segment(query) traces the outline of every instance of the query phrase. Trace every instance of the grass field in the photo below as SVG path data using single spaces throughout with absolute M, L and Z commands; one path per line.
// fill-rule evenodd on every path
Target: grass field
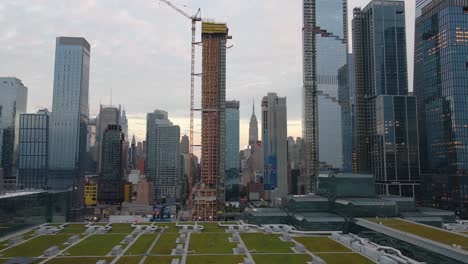
M 131 247 L 127 250 L 125 254 L 128 255 L 136 255 L 145 254 L 151 245 L 158 235 L 159 234 L 144 234 L 139 237 L 137 241 L 135 241 Z
M 132 232 L 133 230 L 133 229 L 130 224 L 125 224 L 116 223 L 112 224 L 112 229 L 108 232 L 111 233 L 123 233 L 127 234 Z
M 68 249 L 68 253 L 73 256 L 104 256 L 110 252 L 115 245 L 117 245 L 125 238 L 126 234 L 106 234 L 102 235 L 96 234 L 98 235 L 92 235 L 76 245 Z
M 117 262 L 117 264 L 138 264 L 142 258 L 143 257 L 128 257 L 124 256 L 120 258 Z
M 49 260 L 46 264 L 95 264 L 97 261 L 102 260 L 106 260 L 108 264 L 109 263 L 114 259 L 111 257 L 78 257 L 80 258 L 74 257 L 63 257 L 61 258 L 56 258 Z
M 324 252 L 351 252 L 351 250 L 327 237 L 294 237 L 294 240 L 304 245 L 307 249 L 313 253 Z
M 85 232 L 86 229 L 84 224 L 68 224 L 70 225 L 66 225 L 62 231 L 58 234 L 80 234 L 84 232 Z
M 253 253 L 292 253 L 291 247 L 295 244 L 291 242 L 284 242 L 279 239 L 279 235 L 267 234 L 260 235 L 255 233 L 248 233 L 246 234 L 241 234 L 241 237 L 244 242 L 249 250 L 254 251 Z
M 318 256 L 324 260 L 327 264 L 374 264 L 374 262 L 361 255 L 354 253 L 335 254 L 331 253 L 332 254 L 317 254 L 317 257 Z
M 204 227 L 203 232 L 212 232 L 225 233 L 226 228 L 225 227 L 221 227 L 216 223 L 202 223 L 201 225 Z
M 188 256 L 187 259 L 187 264 L 235 264 L 242 263 L 245 256 L 241 255 L 202 255 L 198 256 Z
M 16 257 L 20 256 L 27 257 L 37 257 L 43 254 L 43 251 L 53 246 L 57 246 L 62 249 L 67 246 L 62 244 L 67 241 L 70 235 L 45 235 L 43 236 L 39 236 L 28 241 L 8 249 L 0 253 L 5 257 Z
M 256 264 L 281 264 L 290 263 L 299 264 L 303 264 L 307 262 L 312 261 L 312 257 L 310 255 L 302 254 L 276 254 L 272 255 L 266 254 L 252 254 L 252 256 Z
M 180 259 L 180 257 L 174 256 L 151 256 L 146 258 L 145 264 L 170 264 L 173 258 L 174 259 Z
M 176 240 L 179 236 L 179 234 L 173 233 L 162 233 L 159 239 L 156 243 L 154 248 L 152 249 L 151 254 L 164 254 L 169 255 L 176 246 Z
M 194 233 L 190 237 L 189 251 L 194 251 L 195 254 L 229 254 L 233 252 L 232 249 L 236 247 L 236 243 L 232 243 L 227 240 L 232 235 L 225 233 Z
M 453 244 L 461 245 L 464 250 L 468 250 L 468 238 L 463 236 L 441 230 L 418 224 L 414 224 L 400 219 L 391 218 L 389 219 L 366 219 L 376 223 L 381 223 L 386 226 L 393 228 L 397 230 L 413 234 L 424 238 L 442 243 L 450 246 Z

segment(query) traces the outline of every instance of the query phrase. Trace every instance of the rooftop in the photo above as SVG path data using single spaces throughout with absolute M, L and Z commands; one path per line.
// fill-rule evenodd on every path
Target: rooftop
M 33 190 L 29 191 L 25 191 L 13 192 L 8 192 L 4 194 L 0 195 L 0 199 L 4 199 L 9 198 L 21 196 L 34 194 L 46 192 L 47 191 L 41 190 Z

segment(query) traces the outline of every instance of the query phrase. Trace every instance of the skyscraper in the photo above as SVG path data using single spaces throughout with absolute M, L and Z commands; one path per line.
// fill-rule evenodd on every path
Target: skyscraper
M 226 133 L 225 164 L 225 201 L 239 201 L 240 181 L 240 172 L 239 165 L 240 167 L 239 154 L 239 101 L 226 101 L 226 122 L 225 129 Z
M 357 172 L 371 173 L 375 176 L 376 190 L 379 194 L 388 194 L 414 197 L 419 185 L 419 159 L 418 136 L 416 124 L 416 105 L 415 98 L 408 95 L 408 87 L 406 53 L 405 5 L 403 1 L 379 0 L 373 0 L 362 10 L 355 8 L 353 22 L 353 45 L 356 77 L 355 82 L 355 142 Z
M 316 177 L 318 173 L 319 155 L 319 132 L 318 101 L 317 92 L 318 88 L 317 71 L 316 40 L 316 0 L 303 0 L 303 26 L 302 28 L 303 36 L 303 118 L 302 125 L 303 131 L 303 139 L 305 143 L 304 156 L 304 168 L 302 177 L 305 178 L 305 193 L 312 193 L 315 189 Z
M 353 167 L 353 122 L 352 95 L 352 87 L 350 83 L 353 80 L 350 80 L 349 67 L 352 67 L 352 60 L 348 60 L 349 64 L 344 65 L 338 72 L 338 87 L 339 85 L 338 94 L 339 92 L 338 98 L 340 102 L 341 112 L 341 124 L 343 167 L 343 172 L 351 172 Z
M 156 110 L 152 113 L 148 113 L 147 118 L 147 125 L 148 129 L 147 134 L 147 159 L 146 164 L 148 180 L 154 184 L 155 190 L 155 195 L 154 200 L 160 202 L 167 198 L 173 198 L 180 199 L 180 159 L 179 155 L 180 139 L 180 130 L 179 126 L 173 125 L 168 118 L 167 111 Z
M 49 111 L 45 109 L 37 112 L 37 114 L 21 114 L 19 122 L 19 152 L 17 189 L 47 189 L 48 170 L 49 140 Z
M 113 106 L 106 106 L 100 105 L 100 110 L 98 118 L 97 116 L 96 139 L 96 143 L 97 149 L 96 147 L 97 155 L 98 159 L 97 160 L 98 173 L 102 172 L 102 144 L 104 132 L 107 130 L 109 125 L 120 125 L 121 119 L 121 109 Z M 124 132 L 122 126 L 122 132 Z
M 181 154 L 188 154 L 189 152 L 190 143 L 189 142 L 189 137 L 187 135 L 183 135 L 180 144 L 180 150 Z
M 317 77 L 317 89 L 328 96 L 318 96 L 319 144 L 319 160 L 335 168 L 342 168 L 342 147 L 341 114 L 340 105 L 329 97 L 338 98 L 339 83 L 338 76 L 338 71 L 342 66 L 346 64 L 346 43 L 343 38 L 344 34 L 343 27 L 343 0 L 316 0 L 316 23 L 320 30 L 316 32 L 316 57 L 317 63 L 316 67 Z
M 125 137 L 125 141 L 129 142 L 128 127 L 128 120 L 126 114 L 126 110 L 122 110 L 122 114 L 120 119 L 120 123 L 122 128 L 122 132 L 124 133 Z
M 288 152 L 287 143 L 287 120 L 286 97 L 278 97 L 276 93 L 267 93 L 269 94 L 262 99 L 262 139 L 264 159 L 264 172 L 263 170 L 265 191 L 267 191 L 266 198 L 272 201 L 288 194 L 287 163 L 287 156 Z
M 209 221 L 214 220 L 217 211 L 222 211 L 224 207 L 224 200 L 225 196 L 224 192 L 225 148 L 225 116 L 226 70 L 226 44 L 228 37 L 228 28 L 226 24 L 209 22 L 202 22 L 202 69 L 203 73 L 202 78 L 202 133 L 201 137 L 202 167 L 201 183 L 195 194 L 193 213 L 196 219 Z
M 434 0 L 416 0 L 416 18 L 420 17 L 422 14 L 422 9 L 427 5 L 433 1 Z
M 72 188 L 74 190 L 73 208 L 77 209 L 82 208 L 83 203 L 84 183 L 84 162 L 86 154 L 87 132 L 87 127 L 89 112 L 88 102 L 89 90 L 90 52 L 90 45 L 84 38 L 74 37 L 57 37 L 56 42 L 52 113 L 50 117 L 49 150 L 49 178 L 48 185 L 54 189 Z M 71 218 L 75 218 L 80 213 L 75 210 Z
M 20 114 L 27 112 L 27 96 L 28 90 L 19 79 L 12 77 L 1 77 L 0 80 L 0 137 L 0 167 L 3 167 L 3 181 L 5 189 L 11 189 L 15 187 L 16 183 L 16 175 L 15 170 L 17 157 L 18 143 L 19 126 L 18 125 Z
M 468 82 L 468 1 L 440 0 L 416 1 L 420 13 L 416 20 L 415 43 L 415 65 L 414 92 L 417 99 L 420 143 L 421 169 L 425 185 L 423 193 L 426 204 L 431 205 L 436 204 L 448 209 L 456 210 L 468 216 L 468 96 L 467 92 Z
M 107 129 L 103 132 L 102 145 L 102 172 L 98 182 L 98 200 L 100 203 L 111 204 L 118 204 L 124 202 L 124 164 L 123 144 L 125 139 L 120 125 L 108 125 Z
M 255 105 L 253 102 L 252 109 L 252 113 L 249 124 L 249 143 L 248 141 L 249 146 L 253 146 L 257 144 L 258 140 L 258 123 L 257 118 L 255 114 Z

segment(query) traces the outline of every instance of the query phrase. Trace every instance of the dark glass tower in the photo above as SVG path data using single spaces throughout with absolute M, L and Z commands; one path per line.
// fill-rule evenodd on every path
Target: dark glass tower
M 353 49 L 355 63 L 354 118 L 354 147 L 356 155 L 355 171 L 363 173 L 372 173 L 375 178 L 377 194 L 383 194 L 409 196 L 415 196 L 419 185 L 418 133 L 415 124 L 416 119 L 415 98 L 408 95 L 405 20 L 405 7 L 403 1 L 373 0 L 362 10 L 355 8 L 353 22 Z
M 420 137 L 421 170 L 424 175 L 424 199 L 427 205 L 435 205 L 467 214 L 468 198 L 468 37 L 468 0 L 434 0 L 432 1 L 417 1 L 422 3 L 416 20 L 415 43 L 415 70 L 414 91 L 418 101 L 418 121 Z

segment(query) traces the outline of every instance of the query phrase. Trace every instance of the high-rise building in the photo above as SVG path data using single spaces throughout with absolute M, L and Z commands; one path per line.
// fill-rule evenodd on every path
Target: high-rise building
M 47 189 L 49 144 L 49 111 L 45 109 L 37 112 L 37 114 L 21 114 L 19 122 L 19 151 L 18 168 L 17 189 Z
M 316 35 L 316 60 L 317 84 L 318 90 L 327 96 L 318 96 L 319 144 L 319 160 L 335 168 L 342 168 L 342 150 L 341 109 L 339 103 L 329 98 L 338 98 L 339 83 L 338 76 L 338 71 L 342 66 L 346 64 L 346 41 L 344 41 L 343 18 L 343 0 L 315 0 L 316 16 L 316 23 L 320 30 Z
M 27 112 L 27 96 L 28 90 L 19 79 L 12 77 L 0 77 L 0 148 L 0 167 L 3 167 L 4 176 L 3 181 L 5 189 L 13 189 L 16 185 L 16 168 L 18 145 L 18 139 L 19 127 L 18 125 L 20 114 Z
M 416 0 L 416 18 L 420 17 L 422 14 L 422 9 L 434 0 Z
M 189 154 L 190 143 L 189 142 L 189 137 L 187 135 L 183 135 L 180 144 L 180 150 L 181 154 Z
M 416 117 L 415 108 L 415 98 L 408 95 L 408 86 L 406 48 L 405 6 L 403 1 L 380 0 L 373 0 L 362 10 L 355 8 L 353 22 L 353 46 L 355 65 L 355 122 L 355 136 L 354 140 L 356 155 L 356 172 L 372 173 L 375 177 L 376 191 L 380 194 L 400 195 L 413 197 L 417 191 L 419 184 L 419 162 L 418 133 L 415 124 Z
M 228 28 L 225 23 L 202 22 L 202 72 L 202 129 L 201 142 L 202 170 L 200 187 L 195 192 L 195 197 L 193 207 L 193 215 L 195 219 L 210 221 L 215 220 L 217 211 L 223 211 L 225 194 L 224 195 L 225 153 L 225 108 L 226 86 L 226 44 L 228 37 Z
M 338 98 L 340 102 L 341 112 L 341 130 L 342 140 L 343 172 L 351 172 L 353 167 L 353 126 L 352 115 L 351 92 L 351 87 L 349 79 L 349 71 L 348 67 L 352 64 L 347 64 L 338 70 L 338 80 L 339 88 L 338 90 L 339 94 Z
M 130 151 L 128 156 L 129 162 L 129 167 L 133 170 L 137 169 L 137 147 L 136 142 L 135 135 L 133 135 L 129 151 Z
M 111 204 L 118 204 L 124 202 L 124 155 L 123 151 L 124 135 L 120 125 L 108 125 L 108 128 L 103 132 L 102 145 L 102 171 L 98 181 L 98 200 L 100 203 Z
M 253 102 L 252 109 L 252 113 L 249 124 L 249 140 L 248 145 L 252 146 L 257 144 L 258 140 L 258 123 L 257 118 L 255 114 L 255 105 Z
M 239 154 L 239 101 L 226 101 L 225 119 L 226 121 L 225 129 L 226 133 L 225 156 L 225 199 L 228 203 L 228 201 L 239 201 L 240 183 L 240 172 L 239 165 L 240 167 Z
M 125 137 L 125 141 L 129 142 L 128 127 L 128 120 L 126 114 L 126 110 L 122 110 L 122 114 L 120 119 L 120 123 L 122 128 L 122 132 L 124 133 Z
M 97 148 L 96 148 L 98 160 L 97 161 L 98 173 L 101 173 L 102 169 L 102 146 L 103 136 L 109 125 L 120 125 L 121 119 L 121 109 L 113 106 L 106 106 L 100 105 L 100 110 L 98 118 L 97 116 L 96 137 L 96 144 Z
M 50 127 L 49 138 L 49 176 L 48 185 L 53 189 L 57 189 L 70 188 L 74 190 L 73 197 L 72 213 L 71 218 L 77 218 L 80 212 L 76 210 L 83 207 L 84 183 L 84 163 L 86 155 L 87 133 L 87 128 L 89 112 L 88 100 L 89 92 L 90 50 L 90 45 L 84 38 L 74 37 L 57 37 L 56 42 L 54 76 L 53 103 L 49 126 Z
M 180 127 L 172 123 L 168 118 L 168 113 L 160 110 L 156 110 L 152 113 L 147 113 L 147 140 L 148 144 L 147 149 L 146 174 L 149 181 L 153 183 L 155 189 L 154 196 L 154 201 L 162 202 L 168 198 L 173 198 L 180 199 L 180 159 L 179 155 L 180 139 Z
M 262 138 L 264 161 L 264 172 L 263 170 L 265 190 L 267 191 L 266 198 L 272 201 L 288 194 L 287 163 L 288 150 L 287 147 L 287 120 L 286 97 L 278 97 L 276 93 L 269 93 L 262 99 Z
M 417 99 L 421 169 L 424 185 L 423 196 L 424 202 L 428 205 L 436 205 L 468 215 L 468 96 L 467 92 L 468 82 L 468 0 L 459 1 L 451 0 L 433 0 L 431 1 L 416 1 L 420 13 L 416 20 L 415 43 L 415 59 L 414 92 Z
M 303 0 L 303 25 L 302 29 L 303 37 L 303 110 L 302 118 L 303 138 L 305 144 L 304 155 L 304 162 L 302 176 L 304 178 L 305 192 L 310 193 L 314 191 L 316 179 L 318 173 L 319 157 L 319 134 L 318 99 L 317 94 L 318 90 L 317 67 L 316 36 L 316 0 Z

